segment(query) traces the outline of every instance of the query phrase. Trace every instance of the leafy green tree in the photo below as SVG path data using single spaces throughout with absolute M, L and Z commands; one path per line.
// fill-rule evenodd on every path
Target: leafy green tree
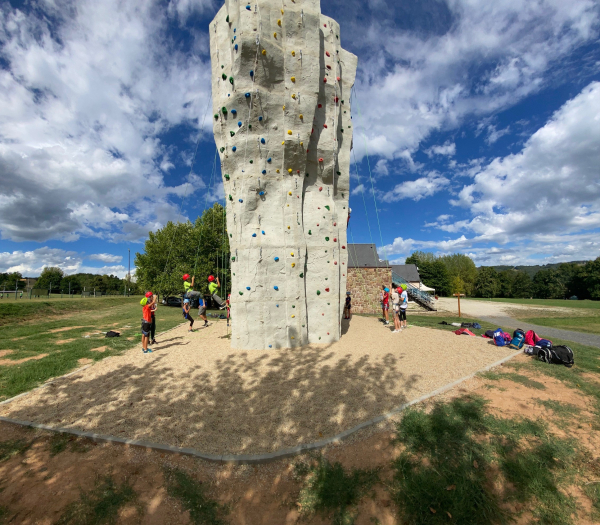
M 19 281 L 22 277 L 21 272 L 12 272 L 10 273 L 0 273 L 0 290 L 15 290 L 18 286 L 21 290 L 24 284 Z
M 533 277 L 533 288 L 535 297 L 542 299 L 560 299 L 565 298 L 567 289 L 563 282 L 561 281 L 559 272 L 553 269 L 549 269 L 547 270 L 541 270 Z
M 45 267 L 42 271 L 36 283 L 35 288 L 47 290 L 51 287 L 52 291 L 56 292 L 60 292 L 60 285 L 62 280 L 64 276 L 63 270 L 57 267 Z
M 577 277 L 583 286 L 581 286 L 585 293 L 577 294 L 579 298 L 588 298 L 596 300 L 600 300 L 600 256 L 593 261 L 588 261 L 580 270 Z
M 415 251 L 405 260 L 405 264 L 414 264 L 419 266 L 423 263 L 433 263 L 438 258 L 431 252 Z
M 164 228 L 154 233 L 150 232 L 143 253 L 137 253 L 135 257 L 136 275 L 138 286 L 142 289 L 149 289 L 164 295 L 180 294 L 183 290 L 182 275 L 186 273 L 196 277 L 195 290 L 208 293 L 208 275 L 212 274 L 220 277 L 223 295 L 230 289 L 230 264 L 229 239 L 226 229 L 225 209 L 218 203 L 206 210 L 194 223 L 167 223 Z
M 448 296 L 451 292 L 451 281 L 446 267 L 441 260 L 434 260 L 433 262 L 421 261 L 418 267 L 421 280 L 427 287 L 435 288 L 437 295 Z
M 452 278 L 452 283 L 451 288 L 452 294 L 461 294 L 465 293 L 465 284 L 461 277 L 459 275 L 455 275 L 453 279 Z
M 464 284 L 464 288 L 463 292 L 467 295 L 472 295 L 478 272 L 474 262 L 469 256 L 459 253 L 449 255 L 445 255 L 440 258 L 446 266 L 451 280 L 454 282 L 454 278 L 458 276 Z
M 513 270 L 504 270 L 498 273 L 498 297 L 507 298 L 513 297 L 513 289 L 515 276 L 516 272 Z
M 514 279 L 512 283 L 512 297 L 517 298 L 528 298 L 532 297 L 532 280 L 530 276 L 526 273 L 518 270 L 515 274 Z
M 497 296 L 499 289 L 499 278 L 498 273 L 494 268 L 488 267 L 479 267 L 478 274 L 475 284 L 475 292 L 478 297 L 492 298 Z

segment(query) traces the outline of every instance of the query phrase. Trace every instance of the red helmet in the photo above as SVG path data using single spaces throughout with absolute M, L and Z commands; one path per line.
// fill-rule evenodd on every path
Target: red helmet
M 208 281 L 211 282 L 215 280 L 214 276 L 212 275 L 211 275 L 208 277 Z
M 149 298 L 153 296 L 153 293 L 150 291 L 148 291 L 145 295 L 146 298 Z
M 185 273 L 187 274 L 184 274 L 182 278 L 183 278 L 184 281 L 188 280 L 190 278 L 189 274 Z

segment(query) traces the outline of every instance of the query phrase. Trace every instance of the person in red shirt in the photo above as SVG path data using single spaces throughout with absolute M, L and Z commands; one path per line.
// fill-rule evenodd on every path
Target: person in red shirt
M 384 316 L 385 320 L 384 323 L 385 325 L 389 325 L 389 296 L 390 296 L 389 292 L 389 288 L 385 287 L 383 289 L 383 294 L 382 303 Z
M 152 353 L 152 350 L 148 346 L 152 325 L 152 320 L 153 308 L 156 302 L 156 300 L 151 291 L 148 291 L 140 303 L 143 308 L 143 313 L 141 329 L 142 337 L 142 347 L 143 353 Z

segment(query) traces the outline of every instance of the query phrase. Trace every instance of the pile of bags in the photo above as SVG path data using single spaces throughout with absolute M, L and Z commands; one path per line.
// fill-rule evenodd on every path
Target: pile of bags
M 522 329 L 516 329 L 512 336 L 498 327 L 495 331 L 486 331 L 486 336 L 492 338 L 496 346 L 504 346 L 509 345 L 521 350 L 525 345 L 524 353 L 535 356 L 541 361 L 551 364 L 561 364 L 569 368 L 573 366 L 574 362 L 574 354 L 571 348 L 565 345 L 561 345 L 553 346 L 551 341 L 540 337 L 533 330 L 529 330 L 526 334 Z

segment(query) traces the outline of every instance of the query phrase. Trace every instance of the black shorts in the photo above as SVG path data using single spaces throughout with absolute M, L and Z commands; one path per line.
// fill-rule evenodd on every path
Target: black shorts
M 141 329 L 142 335 L 148 337 L 150 334 L 152 324 L 144 320 L 143 320 L 141 325 Z
M 398 313 L 400 321 L 406 321 L 406 309 L 399 308 L 399 313 Z

